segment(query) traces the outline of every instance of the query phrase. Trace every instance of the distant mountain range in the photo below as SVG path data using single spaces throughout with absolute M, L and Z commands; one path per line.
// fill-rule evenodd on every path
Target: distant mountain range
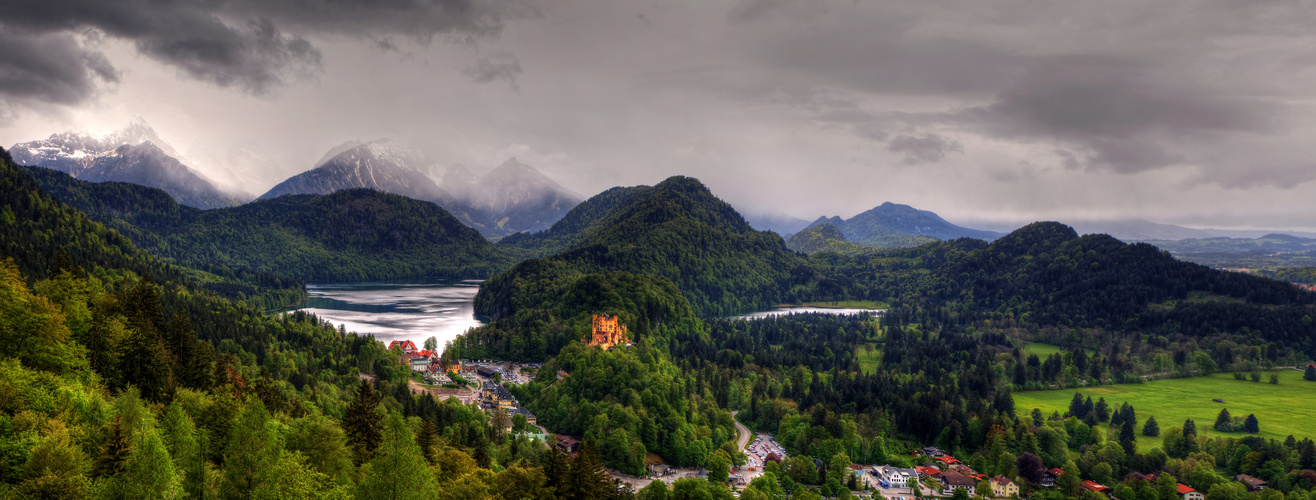
M 1286 234 L 1301 237 L 1316 238 L 1316 233 L 1296 231 L 1218 229 L 1210 228 L 1200 229 L 1162 223 L 1136 218 L 1127 219 L 1083 220 L 1061 220 L 1073 228 L 1080 234 L 1107 234 L 1125 242 L 1217 238 L 1221 237 L 1232 238 L 1263 238 L 1271 234 Z M 1024 223 L 1004 223 L 984 221 L 976 221 L 974 225 L 990 229 L 1004 231 L 1013 231 Z
M 933 212 L 916 209 L 907 205 L 886 203 L 848 219 L 821 217 L 813 222 L 809 227 L 831 224 L 849 241 L 874 247 L 889 248 L 911 247 L 934 241 L 950 240 L 964 237 L 992 241 L 1005 234 L 995 232 L 962 227 L 948 222 Z
M 346 189 L 323 195 L 291 195 L 256 201 L 236 207 L 202 210 L 179 205 L 160 190 L 130 183 L 88 183 L 45 168 L 28 168 L 25 173 L 45 192 L 132 240 L 138 247 L 177 262 L 225 276 L 255 272 L 306 281 L 358 281 L 413 277 L 486 278 L 511 265 L 513 260 L 495 248 L 493 244 L 433 203 L 366 189 Z
M 494 238 L 525 231 L 545 230 L 582 200 L 581 196 L 566 189 L 533 168 L 512 158 L 482 177 L 477 177 L 461 166 L 451 167 L 441 178 L 442 186 L 434 180 L 437 169 L 425 156 L 382 141 L 364 143 L 353 141 L 331 149 L 312 169 L 287 179 L 262 195 L 259 199 L 270 199 L 289 194 L 326 194 L 345 189 L 366 188 L 436 203 L 485 236 Z
M 138 121 L 121 130 L 103 137 L 71 132 L 55 134 L 46 139 L 16 144 L 9 150 L 15 162 L 22 165 L 45 167 L 67 173 L 78 179 L 93 182 L 115 181 L 132 183 L 162 189 L 181 204 L 198 208 L 214 208 L 237 205 L 248 200 L 246 195 L 222 190 L 183 163 L 179 154 L 159 137 L 145 122 Z

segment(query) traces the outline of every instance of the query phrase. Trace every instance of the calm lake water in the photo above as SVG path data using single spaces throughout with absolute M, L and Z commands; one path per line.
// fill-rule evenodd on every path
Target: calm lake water
M 882 313 L 884 309 L 833 308 L 799 306 L 794 307 L 782 307 L 735 316 L 733 317 L 737 319 L 755 319 L 797 313 L 822 313 L 842 315 L 848 315 L 857 314 L 865 312 L 874 313 Z
M 481 281 L 423 280 L 400 280 L 396 281 L 307 284 L 309 298 L 297 309 L 314 314 L 337 325 L 342 323 L 348 331 L 363 335 L 371 334 L 385 343 L 395 340 L 411 340 L 419 347 L 431 336 L 436 337 L 440 348 L 449 340 L 471 328 L 483 325 L 474 315 L 473 301 Z

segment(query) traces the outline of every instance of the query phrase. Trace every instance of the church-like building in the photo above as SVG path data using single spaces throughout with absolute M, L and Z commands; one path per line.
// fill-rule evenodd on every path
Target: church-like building
M 621 324 L 616 316 L 604 315 L 592 315 L 592 331 L 590 337 L 583 340 L 591 345 L 596 345 L 606 350 L 616 345 L 624 345 L 631 342 L 626 326 Z

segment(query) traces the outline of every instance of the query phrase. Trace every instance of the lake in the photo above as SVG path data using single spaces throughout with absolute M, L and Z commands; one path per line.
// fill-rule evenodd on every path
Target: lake
M 437 338 L 440 349 L 450 340 L 469 329 L 483 325 L 474 315 L 473 302 L 481 281 L 475 280 L 464 281 L 413 279 L 375 282 L 306 284 L 309 298 L 299 307 L 294 309 L 311 313 L 336 325 L 344 325 L 347 330 L 362 335 L 372 335 L 386 343 L 396 340 L 411 340 L 420 348 L 425 340 L 432 336 Z
M 843 315 L 849 315 L 863 313 L 865 312 L 879 314 L 885 311 L 884 309 L 870 309 L 848 308 L 797 306 L 771 308 L 768 310 L 733 316 L 736 319 L 755 319 L 799 313 L 819 313 Z

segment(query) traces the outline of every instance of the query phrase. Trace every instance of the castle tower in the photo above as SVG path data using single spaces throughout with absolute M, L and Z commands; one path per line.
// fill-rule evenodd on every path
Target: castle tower
M 590 337 L 584 340 L 591 345 L 596 345 L 606 350 L 615 345 L 629 343 L 630 341 L 627 329 L 625 325 L 620 324 L 617 317 L 604 314 L 602 315 L 592 315 L 592 329 Z

